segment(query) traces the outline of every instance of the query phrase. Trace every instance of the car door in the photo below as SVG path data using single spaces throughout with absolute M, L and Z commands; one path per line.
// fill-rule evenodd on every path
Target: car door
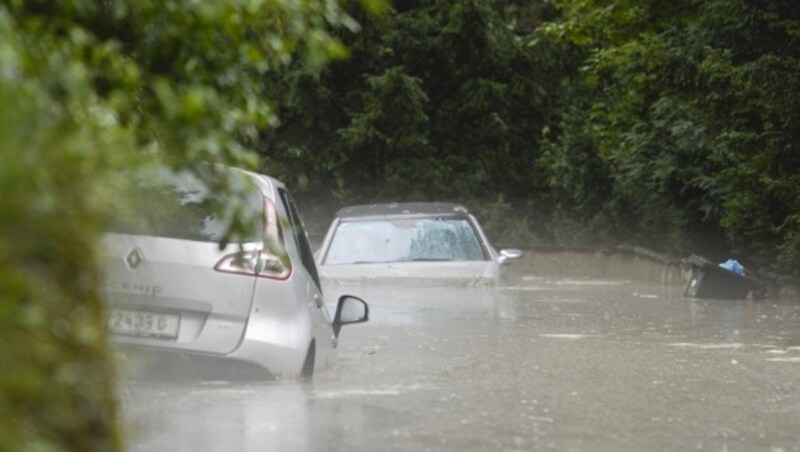
M 301 262 L 300 269 L 307 276 L 306 291 L 309 300 L 312 300 L 311 307 L 316 345 L 316 358 L 318 363 L 328 363 L 330 351 L 334 345 L 335 340 L 331 326 L 331 318 L 325 306 L 320 282 L 314 258 L 305 228 L 296 205 L 287 190 L 283 188 L 278 189 L 281 201 L 289 217 L 292 241 L 299 253 Z

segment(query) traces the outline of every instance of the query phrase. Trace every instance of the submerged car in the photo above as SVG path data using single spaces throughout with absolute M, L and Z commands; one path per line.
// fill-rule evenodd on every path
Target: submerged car
M 323 282 L 344 284 L 378 280 L 382 282 L 455 283 L 469 286 L 498 284 L 501 276 L 501 266 L 508 261 L 522 256 L 522 252 L 516 249 L 494 250 L 476 219 L 464 206 L 450 203 L 429 202 L 425 203 L 398 203 L 351 206 L 340 210 L 333 221 L 316 256 Z
M 186 359 L 201 366 L 227 370 L 245 370 L 244 374 L 278 378 L 313 375 L 315 368 L 325 366 L 332 357 L 341 325 L 367 321 L 369 308 L 363 300 L 350 296 L 341 296 L 332 321 L 325 306 L 315 263 L 298 210 L 285 186 L 277 180 L 265 175 L 228 168 L 229 184 L 241 193 L 235 200 L 222 199 L 222 208 L 214 208 L 214 192 L 193 176 L 173 174 L 138 184 L 130 211 L 105 237 L 106 259 L 102 293 L 107 304 L 108 327 L 114 343 L 124 352 L 154 354 L 170 362 Z M 237 209 L 246 221 L 228 245 L 222 246 Z

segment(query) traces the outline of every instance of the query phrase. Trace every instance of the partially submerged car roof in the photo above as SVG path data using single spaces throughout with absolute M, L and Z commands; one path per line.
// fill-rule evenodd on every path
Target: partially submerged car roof
M 340 219 L 347 220 L 358 218 L 366 218 L 406 216 L 429 216 L 433 215 L 452 216 L 468 216 L 468 210 L 462 205 L 453 203 L 433 202 L 418 202 L 416 203 L 392 203 L 361 205 L 350 206 L 340 209 L 337 214 Z

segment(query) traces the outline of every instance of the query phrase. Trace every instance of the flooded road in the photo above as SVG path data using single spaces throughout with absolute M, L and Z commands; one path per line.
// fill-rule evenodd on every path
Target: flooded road
M 682 298 L 679 287 L 637 283 L 620 279 L 554 278 L 523 274 L 506 288 L 352 287 L 331 289 L 363 296 L 371 305 L 371 322 L 345 328 L 340 338 L 339 359 L 335 367 L 319 372 L 313 382 L 264 382 L 195 381 L 191 383 L 142 380 L 124 382 L 120 391 L 132 451 L 205 451 L 434 450 L 634 450 L 791 451 L 800 449 L 800 302 L 690 300 Z

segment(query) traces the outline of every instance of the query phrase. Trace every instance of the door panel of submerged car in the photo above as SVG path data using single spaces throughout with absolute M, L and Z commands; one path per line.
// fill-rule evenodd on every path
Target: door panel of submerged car
M 307 296 L 312 300 L 311 309 L 314 324 L 316 345 L 316 356 L 317 362 L 325 362 L 330 358 L 327 354 L 333 346 L 333 331 L 331 327 L 331 318 L 325 306 L 321 285 L 315 261 L 303 222 L 295 203 L 287 190 L 280 188 L 279 193 L 282 206 L 286 213 L 289 221 L 289 229 L 286 233 L 287 246 L 291 247 L 296 251 L 296 255 L 300 258 L 297 270 L 302 272 L 304 276 Z

